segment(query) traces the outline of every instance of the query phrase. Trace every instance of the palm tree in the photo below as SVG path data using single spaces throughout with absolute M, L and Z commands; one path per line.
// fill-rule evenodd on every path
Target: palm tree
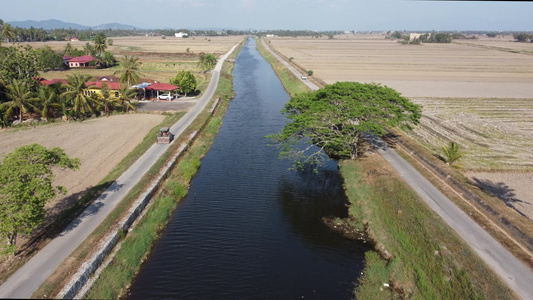
M 94 47 L 88 42 L 84 45 L 83 50 L 86 55 L 92 55 L 94 51 Z
M 115 98 L 112 98 L 109 90 L 107 84 L 103 83 L 105 84 L 102 84 L 101 94 L 99 94 L 99 102 L 98 104 L 104 109 L 104 113 L 108 116 L 110 116 L 111 112 L 115 107 L 119 106 Z
M 132 104 L 130 100 L 134 98 L 137 94 L 136 90 L 132 89 L 131 90 L 128 86 L 122 85 L 121 86 L 119 92 L 119 96 L 118 101 L 121 105 L 123 109 L 124 112 L 128 112 L 130 108 L 134 110 L 135 110 L 135 106 Z
M 10 41 L 10 39 L 12 39 L 14 43 L 16 37 L 15 33 L 15 29 L 8 23 L 4 23 L 2 29 L 1 33 L 4 38 L 6 38 L 8 44 Z
M 119 74 L 120 78 L 119 79 L 121 83 L 125 83 L 129 88 L 133 84 L 139 83 L 141 74 L 139 70 L 141 63 L 138 57 L 125 55 L 122 59 L 120 65 L 121 69 L 115 72 L 115 75 Z
M 54 119 L 56 116 L 56 111 L 61 110 L 61 106 L 58 102 L 58 97 L 55 89 L 51 86 L 43 86 L 39 91 L 38 97 L 41 107 L 41 118 L 45 118 L 49 121 Z
M 444 152 L 444 156 L 443 158 L 446 163 L 446 164 L 451 165 L 459 160 L 459 159 L 465 154 L 460 152 L 459 147 L 460 146 L 456 143 L 457 142 L 451 141 L 448 147 L 444 146 L 442 148 L 443 154 Z
M 60 97 L 71 104 L 74 112 L 77 117 L 81 116 L 82 120 L 87 113 L 93 113 L 93 100 L 90 96 L 85 94 L 86 82 L 91 78 L 90 75 L 84 74 L 75 74 L 71 76 L 67 76 L 68 83 L 63 87 L 67 90 L 62 93 Z
M 0 109 L 6 109 L 5 114 L 9 117 L 13 115 L 16 110 L 18 110 L 19 116 L 19 122 L 22 122 L 22 117 L 23 113 L 27 113 L 31 109 L 38 111 L 38 108 L 34 105 L 35 100 L 31 92 L 23 81 L 21 81 L 14 79 L 12 83 L 6 86 L 7 90 L 6 95 L 10 101 L 5 102 L 0 105 Z
M 67 43 L 63 52 L 64 55 L 71 55 L 71 52 L 74 50 L 71 44 L 69 43 Z
M 94 38 L 93 40 L 95 45 L 94 44 L 94 49 L 98 54 L 100 57 L 107 47 L 106 41 L 106 37 L 104 33 L 98 33 Z

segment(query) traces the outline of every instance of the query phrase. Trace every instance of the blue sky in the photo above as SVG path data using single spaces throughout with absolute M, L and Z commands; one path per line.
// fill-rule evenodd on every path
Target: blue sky
M 57 19 L 89 26 L 115 22 L 137 26 L 143 28 L 208 28 L 233 29 L 296 29 L 329 30 L 498 30 L 533 31 L 533 2 L 485 1 L 487 2 L 392 0 L 93 0 L 89 1 L 69 0 L 1 0 L 0 18 L 7 22 L 14 21 Z

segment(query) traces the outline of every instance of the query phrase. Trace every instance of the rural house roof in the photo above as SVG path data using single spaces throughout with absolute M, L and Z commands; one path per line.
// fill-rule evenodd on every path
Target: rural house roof
M 104 84 L 108 86 L 106 87 L 110 90 L 119 90 L 120 88 L 120 83 L 118 82 L 103 82 L 97 81 L 99 82 L 89 82 L 85 85 L 88 87 L 96 87 L 101 89 Z
M 170 91 L 178 89 L 180 87 L 165 83 L 155 83 L 151 85 L 147 87 L 146 86 L 146 90 L 155 90 L 166 91 Z
M 98 78 L 98 81 L 104 81 L 108 82 L 106 81 L 113 82 L 119 82 L 119 77 L 112 75 L 108 75 L 106 76 L 105 76 Z
M 83 55 L 85 56 L 81 56 L 75 57 L 73 58 L 68 61 L 69 63 L 72 62 L 85 63 L 89 63 L 94 60 L 96 60 L 97 59 L 89 55 Z
M 63 79 L 57 79 L 47 80 L 43 78 L 42 80 L 38 80 L 43 84 L 48 86 L 54 84 L 58 82 L 62 84 L 67 84 L 68 82 L 67 80 Z

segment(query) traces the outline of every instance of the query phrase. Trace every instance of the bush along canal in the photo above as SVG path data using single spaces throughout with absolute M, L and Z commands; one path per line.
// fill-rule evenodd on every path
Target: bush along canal
M 202 159 L 201 168 L 191 183 L 188 194 L 175 211 L 165 231 L 151 253 L 128 292 L 128 299 L 160 298 L 199 299 L 248 299 L 252 298 L 275 299 L 349 299 L 353 297 L 354 286 L 364 267 L 364 254 L 372 247 L 361 241 L 352 240 L 331 229 L 321 220 L 325 217 L 345 217 L 347 213 L 347 201 L 336 162 L 331 161 L 316 174 L 288 170 L 291 162 L 278 159 L 278 149 L 268 146 L 269 140 L 264 136 L 280 131 L 287 119 L 279 112 L 289 98 L 271 67 L 259 54 L 254 39 L 249 39 L 237 57 L 233 74 L 236 95 L 226 113 L 223 124 L 208 154 Z

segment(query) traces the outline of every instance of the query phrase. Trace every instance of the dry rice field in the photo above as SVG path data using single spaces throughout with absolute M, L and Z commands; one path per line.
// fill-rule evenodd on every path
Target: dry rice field
M 57 202 L 63 202 L 72 195 L 80 193 L 97 184 L 109 174 L 117 164 L 141 142 L 151 129 L 160 123 L 166 117 L 156 114 L 125 114 L 86 120 L 82 122 L 72 122 L 54 123 L 35 127 L 15 128 L 0 130 L 0 159 L 18 147 L 29 144 L 37 143 L 48 148 L 57 147 L 62 148 L 69 157 L 75 157 L 80 159 L 81 163 L 80 169 L 76 171 L 68 170 L 57 170 L 54 184 L 66 186 L 68 193 Z M 50 206 L 54 206 L 54 201 Z
M 394 88 L 416 103 L 423 105 L 423 116 L 420 127 L 409 134 L 436 154 L 440 154 L 440 148 L 451 141 L 457 141 L 466 154 L 461 163 L 467 176 L 479 185 L 500 198 L 502 188 L 513 201 L 505 201 L 508 205 L 519 210 L 533 221 L 533 195 L 530 191 L 533 181 L 533 43 L 516 43 L 511 36 L 492 38 L 480 37 L 475 40 L 456 40 L 451 44 L 403 45 L 385 38 L 384 34 L 365 35 L 340 35 L 331 40 L 311 38 L 269 38 L 272 47 L 305 69 L 314 71 L 314 75 L 327 83 L 343 81 L 375 82 Z

